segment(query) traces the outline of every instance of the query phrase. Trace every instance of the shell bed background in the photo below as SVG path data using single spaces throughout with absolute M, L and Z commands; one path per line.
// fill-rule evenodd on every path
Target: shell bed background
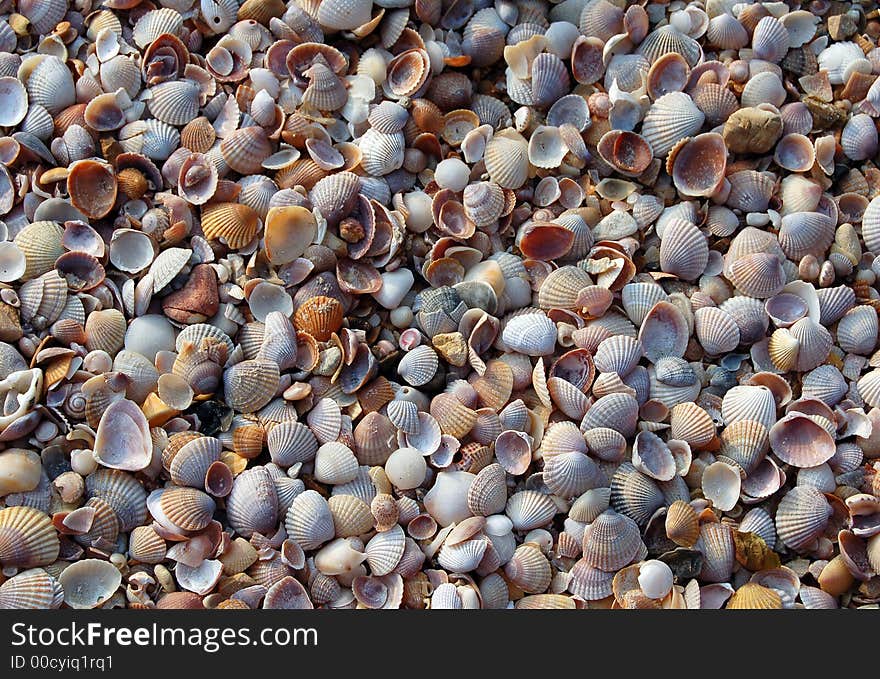
M 0 608 L 876 608 L 880 597 L 880 292 L 880 183 L 877 120 L 880 115 L 880 14 L 875 2 L 627 2 L 601 0 L 199 0 L 0 0 L 0 486 Z

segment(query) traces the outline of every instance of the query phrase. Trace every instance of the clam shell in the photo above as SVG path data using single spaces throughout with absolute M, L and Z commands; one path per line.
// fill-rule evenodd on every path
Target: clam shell
M 644 319 L 639 331 L 639 341 L 647 358 L 654 362 L 665 356 L 683 356 L 688 342 L 689 332 L 686 320 L 680 310 L 670 302 L 664 301 L 658 301 Z
M 645 115 L 642 125 L 641 134 L 650 145 L 655 157 L 664 157 L 680 139 L 693 135 L 702 127 L 705 116 L 688 95 L 682 92 L 670 92 L 657 99 Z
M 64 591 L 64 603 L 71 608 L 78 609 L 89 609 L 96 608 L 107 602 L 114 594 L 122 582 L 122 575 L 118 569 L 109 562 L 98 559 L 87 559 L 70 564 L 64 569 L 57 579 Z
M 859 306 L 848 311 L 838 323 L 837 330 L 837 342 L 844 351 L 864 355 L 870 354 L 876 346 L 878 333 L 878 324 L 877 313 L 872 307 L 864 306 Z
M 403 530 L 398 524 L 389 530 L 378 533 L 367 542 L 365 549 L 368 564 L 373 574 L 380 576 L 389 574 L 400 562 L 404 552 L 406 538 Z
M 706 582 L 723 582 L 729 579 L 735 560 L 735 550 L 732 530 L 726 524 L 716 523 L 702 524 L 700 532 L 700 540 L 697 546 L 703 555 L 703 565 L 699 575 L 700 579 Z
M 58 580 L 42 569 L 36 568 L 23 571 L 5 581 L 0 587 L 0 605 L 4 609 L 19 610 L 58 609 L 64 601 L 64 592 Z
M 528 531 L 548 524 L 556 513 L 557 509 L 550 496 L 537 491 L 523 490 L 510 496 L 506 505 L 505 512 L 513 523 L 514 529 Z
M 708 261 L 708 244 L 704 236 L 694 224 L 683 220 L 675 219 L 668 224 L 664 230 L 660 248 L 660 265 L 663 272 L 671 273 L 685 280 L 693 280 L 703 273 Z
M 694 315 L 696 335 L 707 355 L 718 355 L 733 351 L 740 342 L 739 329 L 732 317 L 722 310 L 716 307 L 704 307 L 697 310 Z
M 834 440 L 825 428 L 810 417 L 802 413 L 792 412 L 781 419 L 770 428 L 769 435 L 770 444 L 773 451 L 782 461 L 797 467 L 814 467 L 831 459 L 835 452 Z
M 223 377 L 224 393 L 228 405 L 238 411 L 245 413 L 255 412 L 267 404 L 273 397 L 279 382 L 279 370 L 276 363 L 260 359 L 241 361 L 224 371 Z
M 656 510 L 665 504 L 664 495 L 656 483 L 648 476 L 639 472 L 631 463 L 623 462 L 614 474 L 611 481 L 611 507 L 616 511 L 630 518 L 640 525 L 646 524 Z

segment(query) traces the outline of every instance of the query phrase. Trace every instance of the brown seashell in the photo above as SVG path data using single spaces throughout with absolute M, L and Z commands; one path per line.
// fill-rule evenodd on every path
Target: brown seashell
M 239 249 L 251 242 L 259 228 L 259 216 L 253 209 L 245 205 L 237 203 L 215 203 L 204 207 L 202 211 L 202 229 L 207 239 L 221 239 L 230 249 Z

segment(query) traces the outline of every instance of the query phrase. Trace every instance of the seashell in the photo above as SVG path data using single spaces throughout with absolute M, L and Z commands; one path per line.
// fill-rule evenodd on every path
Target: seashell
M 717 355 L 733 351 L 740 342 L 739 329 L 735 321 L 724 311 L 716 307 L 704 307 L 697 310 L 694 315 L 696 335 L 707 355 Z
M 73 77 L 62 60 L 56 56 L 46 54 L 33 68 L 25 83 L 30 105 L 41 105 L 51 114 L 55 115 L 75 103 L 76 99 Z
M 672 162 L 672 175 L 675 186 L 683 194 L 689 196 L 711 196 L 715 194 L 723 180 L 727 162 L 727 150 L 723 137 L 717 133 L 707 133 L 698 135 L 677 147 Z M 681 223 L 678 219 L 674 223 Z
M 788 547 L 796 551 L 806 550 L 813 541 L 822 533 L 832 513 L 832 509 L 820 491 L 811 486 L 796 486 L 787 493 L 780 501 L 775 520 L 777 533 L 780 539 Z
M 265 467 L 254 467 L 243 472 L 236 477 L 231 491 L 226 500 L 226 511 L 231 526 L 243 537 L 248 538 L 255 533 L 270 534 L 278 524 L 278 499 L 276 489 Z
M 210 466 L 219 459 L 222 449 L 222 444 L 217 438 L 203 436 L 192 440 L 183 445 L 171 461 L 168 470 L 172 480 L 176 485 L 204 488 L 206 475 Z
M 821 258 L 834 240 L 834 224 L 828 217 L 819 213 L 797 212 L 785 215 L 782 219 L 779 235 L 779 242 L 784 252 L 790 259 L 798 261 L 808 254 Z
M 296 329 L 307 333 L 319 341 L 327 341 L 333 333 L 338 331 L 342 324 L 343 316 L 343 309 L 339 301 L 333 298 L 322 296 L 317 296 L 310 299 L 299 307 L 294 315 L 293 321 Z
M 90 609 L 99 607 L 108 601 L 122 583 L 122 573 L 110 562 L 97 559 L 85 559 L 71 564 L 64 569 L 58 577 L 58 582 L 64 590 L 64 603 L 71 608 L 78 609 Z
M 618 172 L 626 176 L 636 177 L 642 174 L 651 163 L 653 155 L 651 146 L 642 136 L 631 132 L 616 130 L 611 130 L 603 135 L 598 144 L 597 149 L 604 160 Z
M 17 610 L 56 609 L 60 607 L 64 600 L 64 592 L 58 580 L 42 569 L 35 568 L 22 571 L 0 585 L 0 604 L 4 609 Z
M 726 607 L 728 609 L 777 610 L 782 608 L 782 601 L 780 595 L 774 590 L 755 583 L 746 583 L 735 592 L 728 601 Z
M 821 425 L 808 416 L 797 412 L 792 412 L 781 419 L 771 427 L 769 434 L 770 444 L 774 452 L 782 461 L 797 467 L 813 467 L 823 463 L 830 459 L 835 454 L 835 445 L 832 437 Z
M 640 472 L 656 480 L 665 481 L 671 480 L 676 473 L 676 464 L 670 449 L 660 437 L 648 431 L 642 431 L 637 435 L 633 444 L 632 461 L 633 466 Z
M 684 316 L 675 305 L 666 301 L 659 301 L 652 308 L 645 317 L 639 331 L 639 340 L 645 355 L 650 361 L 655 362 L 665 356 L 675 356 L 680 357 L 684 355 L 690 333 Z
M 49 516 L 37 509 L 25 506 L 13 506 L 0 510 L 0 561 L 7 567 L 29 568 L 51 564 L 57 559 L 60 549 L 58 535 Z
M 224 392 L 227 404 L 237 411 L 245 413 L 254 412 L 266 405 L 273 397 L 279 382 L 279 370 L 276 363 L 260 359 L 254 359 L 240 362 L 225 370 L 223 376 Z
M 627 516 L 608 510 L 595 519 L 585 530 L 583 541 L 583 561 L 589 566 L 608 572 L 617 571 L 637 558 L 644 546 L 637 524 Z
M 414 97 L 422 90 L 430 75 L 430 58 L 427 52 L 422 49 L 415 48 L 400 53 L 388 62 L 386 68 L 386 80 L 382 88 L 395 98 Z
M 14 243 L 25 256 L 26 266 L 22 279 L 26 281 L 48 273 L 54 266 L 55 261 L 65 252 L 61 243 L 63 230 L 57 223 L 48 221 L 37 221 L 23 228 L 15 237 Z
M 202 208 L 202 229 L 206 237 L 210 240 L 220 239 L 232 249 L 239 249 L 251 242 L 259 228 L 259 217 L 253 209 L 245 205 L 236 203 L 213 203 Z
M 552 570 L 549 562 L 538 547 L 533 543 L 527 543 L 518 547 L 504 568 L 505 573 L 511 582 L 525 592 L 533 594 L 543 592 L 549 587 L 552 577 Z
M 651 478 L 635 469 L 631 463 L 623 462 L 614 474 L 611 481 L 611 507 L 616 511 L 630 518 L 640 525 L 646 524 L 656 510 L 666 502 L 662 492 L 658 486 Z
M 289 537 L 305 550 L 317 549 L 324 543 L 332 539 L 335 534 L 333 516 L 327 501 L 314 490 L 306 490 L 298 495 L 293 501 L 287 513 L 284 523 Z
M 675 219 L 666 226 L 660 246 L 660 265 L 662 270 L 686 280 L 694 280 L 704 272 L 708 258 L 708 245 L 704 236 L 694 224 L 683 220 Z
M 468 489 L 467 498 L 467 506 L 472 513 L 477 516 L 489 516 L 502 512 L 507 503 L 507 490 L 504 470 L 500 464 L 495 463 L 487 466 L 479 471 Z
M 729 579 L 735 560 L 735 549 L 732 531 L 726 524 L 716 523 L 708 523 L 701 526 L 698 548 L 703 555 L 703 565 L 699 575 L 700 579 L 706 582 L 723 582 Z
M 356 478 L 359 465 L 351 449 L 341 443 L 329 442 L 318 448 L 314 460 L 314 477 L 320 482 L 335 485 L 349 482 Z
M 645 56 L 652 64 L 665 54 L 677 53 L 683 56 L 689 66 L 693 68 L 702 58 L 702 48 L 695 40 L 671 25 L 665 25 L 649 33 L 639 46 L 636 52 Z
M 196 489 L 171 486 L 164 489 L 160 489 L 150 494 L 147 499 L 148 508 L 155 521 L 165 530 L 177 534 L 181 533 L 188 534 L 202 530 L 211 522 L 216 506 L 214 501 L 206 494 Z
M 99 423 L 94 444 L 94 456 L 99 463 L 110 468 L 131 471 L 140 471 L 152 462 L 153 448 L 148 423 L 142 411 L 132 401 L 121 399 L 111 404 L 104 412 Z
M 878 331 L 878 323 L 876 311 L 872 308 L 867 306 L 857 306 L 846 313 L 840 320 L 837 327 L 837 342 L 844 351 L 864 355 L 870 354 L 876 346 Z
M 700 527 L 698 515 L 691 505 L 678 499 L 670 505 L 667 511 L 665 521 L 665 529 L 668 538 L 678 545 L 689 548 L 695 545 L 700 536 Z
M 487 171 L 491 180 L 502 188 L 516 189 L 524 184 L 528 176 L 529 158 L 529 144 L 522 136 L 513 130 L 502 130 L 494 135 L 487 143 L 484 155 L 484 159 Z
M 513 523 L 514 530 L 528 531 L 548 524 L 556 513 L 556 507 L 549 495 L 545 495 L 537 491 L 523 490 L 510 496 L 505 507 L 505 513 Z
M 129 539 L 129 554 L 132 559 L 144 563 L 152 564 L 159 563 L 165 559 L 167 548 L 165 541 L 151 526 L 138 526 L 132 530 Z
M 681 92 L 670 92 L 657 99 L 645 115 L 642 125 L 641 132 L 642 137 L 650 144 L 655 157 L 665 157 L 680 139 L 694 135 L 702 126 L 706 117 L 689 96 Z
M 556 328 L 554 323 L 543 314 L 525 314 L 511 319 L 505 326 L 502 332 L 502 340 L 512 350 L 531 356 L 547 355 L 553 352 L 556 344 Z
M 113 207 L 117 194 L 117 184 L 112 167 L 108 164 L 90 160 L 81 160 L 72 164 L 69 169 L 67 179 L 67 188 L 72 205 L 78 209 L 90 219 L 98 219 L 105 216 Z
M 729 511 L 733 509 L 739 499 L 741 482 L 739 470 L 723 462 L 714 462 L 705 468 L 702 475 L 701 484 L 706 499 L 712 502 L 712 505 L 722 511 Z
M 772 16 L 764 16 L 757 24 L 752 33 L 752 49 L 756 58 L 773 63 L 780 62 L 790 48 L 790 38 L 786 26 L 778 19 Z
M 365 550 L 367 562 L 373 574 L 379 576 L 387 575 L 399 564 L 404 552 L 406 538 L 403 530 L 398 524 L 387 531 L 380 532 L 373 536 L 365 546 Z
M 785 284 L 786 279 L 781 259 L 776 254 L 756 252 L 739 257 L 730 263 L 727 276 L 740 292 L 750 297 L 765 299 L 780 293 Z
M 556 495 L 563 497 L 571 497 L 580 495 L 600 483 L 599 470 L 593 461 L 583 453 L 575 451 L 547 457 L 544 464 L 544 481 L 548 488 Z

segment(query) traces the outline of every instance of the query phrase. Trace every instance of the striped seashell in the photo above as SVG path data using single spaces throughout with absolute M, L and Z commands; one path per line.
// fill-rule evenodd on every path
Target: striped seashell
M 515 189 L 519 188 L 524 184 L 528 177 L 529 164 L 528 143 L 523 136 L 511 129 L 506 129 L 497 133 L 487 142 L 484 154 L 484 159 L 487 171 L 491 180 L 502 188 Z
M 605 427 L 594 427 L 584 432 L 584 439 L 588 447 L 590 453 L 601 460 L 610 461 L 610 462 L 619 461 L 623 458 L 626 450 L 626 439 L 621 433 L 613 429 Z
M 694 103 L 704 114 L 709 125 L 722 125 L 735 111 L 739 110 L 739 103 L 734 95 L 728 88 L 716 83 L 703 83 L 690 93 Z
M 617 571 L 636 559 L 644 548 L 638 525 L 631 518 L 609 509 L 594 520 L 584 532 L 583 545 L 583 561 L 590 566 L 608 572 Z
M 160 563 L 165 559 L 167 548 L 165 541 L 151 526 L 138 526 L 132 530 L 129 536 L 129 556 L 134 560 L 142 563 L 153 564 Z
M 589 36 L 594 36 L 604 42 L 623 31 L 624 25 L 624 10 L 607 0 L 591 0 L 584 4 L 579 17 L 579 29 L 582 34 Z
M 642 355 L 642 349 L 639 341 L 630 337 L 619 335 L 605 339 L 599 343 L 593 360 L 597 370 L 606 373 L 614 373 L 626 377 L 638 363 Z
M 370 511 L 370 506 L 360 499 L 351 495 L 334 495 L 327 501 L 333 517 L 336 537 L 352 537 L 369 532 L 373 527 L 373 516 Z
M 684 57 L 688 65 L 692 68 L 699 63 L 703 55 L 702 49 L 697 41 L 680 31 L 672 25 L 665 25 L 649 33 L 639 46 L 636 52 L 647 58 L 649 62 L 654 63 L 665 54 L 676 53 Z
M 26 266 L 20 280 L 26 281 L 50 272 L 54 267 L 56 261 L 65 251 L 61 243 L 63 228 L 54 221 L 37 221 L 24 227 L 15 237 L 13 242 L 25 256 Z
M 741 420 L 751 420 L 762 423 L 768 430 L 776 423 L 776 404 L 773 394 L 770 389 L 764 386 L 739 385 L 729 389 L 723 398 L 721 412 L 726 426 L 730 426 Z
M 832 365 L 822 365 L 805 374 L 802 379 L 802 396 L 816 398 L 833 407 L 846 395 L 848 388 L 846 380 L 838 368 Z
M 222 443 L 214 437 L 202 436 L 189 441 L 183 445 L 171 461 L 169 468 L 169 473 L 173 482 L 178 485 L 203 489 L 207 472 L 211 464 L 219 460 L 222 449 Z
M 808 371 L 823 363 L 828 356 L 833 343 L 831 335 L 822 325 L 808 317 L 796 321 L 790 328 L 778 328 L 771 337 L 768 349 L 770 357 L 776 367 L 783 371 L 796 370 L 803 372 Z
M 286 515 L 284 524 L 289 537 L 305 550 L 317 549 L 334 537 L 335 531 L 332 512 L 326 500 L 314 490 L 306 490 L 295 498 Z
M 164 7 L 160 9 L 150 11 L 143 14 L 134 26 L 133 33 L 133 38 L 138 47 L 142 49 L 146 47 L 160 36 L 164 34 L 179 35 L 183 25 L 183 18 L 180 13 L 173 9 Z
M 819 322 L 824 326 L 829 326 L 841 319 L 847 311 L 854 307 L 856 302 L 855 295 L 851 287 L 844 285 L 828 288 L 821 288 L 815 292 L 819 302 L 820 313 Z
M 119 522 L 114 510 L 105 502 L 97 498 L 91 498 L 80 510 L 89 510 L 91 524 L 86 531 L 75 535 L 75 540 L 85 546 L 89 546 L 99 541 L 111 543 L 115 543 L 118 537 L 119 529 Z M 66 520 L 71 518 L 73 513 L 67 515 Z
M 242 413 L 249 413 L 257 411 L 269 403 L 278 387 L 280 376 L 278 367 L 276 363 L 259 359 L 243 361 L 232 366 L 224 371 L 223 378 L 225 399 L 229 406 Z
M 388 417 L 395 427 L 406 433 L 414 434 L 418 432 L 418 406 L 411 401 L 399 399 L 395 399 L 388 403 L 386 408 Z
M 651 146 L 655 157 L 664 157 L 682 138 L 692 136 L 702 127 L 705 117 L 703 113 L 688 95 L 681 92 L 670 92 L 657 99 L 647 112 L 643 121 L 641 134 Z
M 442 393 L 435 396 L 431 403 L 430 412 L 439 425 L 442 433 L 460 439 L 465 437 L 471 430 L 476 423 L 477 417 L 476 412 L 465 405 L 453 394 Z
M 399 525 L 395 525 L 390 530 L 378 533 L 371 538 L 365 547 L 366 560 L 373 575 L 382 576 L 392 572 L 399 564 L 404 553 L 406 542 L 406 537 L 404 531 Z
M 734 350 L 740 344 L 739 328 L 733 318 L 720 308 L 714 307 L 704 307 L 697 310 L 694 315 L 696 336 L 707 355 L 720 355 Z
M 878 134 L 872 118 L 866 114 L 860 113 L 851 117 L 844 127 L 840 139 L 840 144 L 847 158 L 857 161 L 866 159 L 876 154 L 878 146 Z
M 314 477 L 318 482 L 335 485 L 352 481 L 357 475 L 359 465 L 352 450 L 343 444 L 335 442 L 329 442 L 319 447 L 314 460 Z
M 500 464 L 493 463 L 480 470 L 469 487 L 467 495 L 467 504 L 470 511 L 477 516 L 489 516 L 503 512 L 507 502 L 507 492 L 505 472 Z
M 660 359 L 654 366 L 654 372 L 656 379 L 664 384 L 677 387 L 680 387 L 692 385 L 697 379 L 696 373 L 691 365 L 685 359 L 676 357 L 667 356 Z
M 86 348 L 90 351 L 101 350 L 113 355 L 123 347 L 127 327 L 124 315 L 116 309 L 107 309 L 93 312 L 87 318 L 85 327 L 86 341 Z
M 773 63 L 781 61 L 788 51 L 790 46 L 790 40 L 788 30 L 780 20 L 772 16 L 765 16 L 757 23 L 752 34 L 752 49 L 756 58 Z
M 781 258 L 770 252 L 756 252 L 731 260 L 726 275 L 739 291 L 748 296 L 763 299 L 768 298 L 780 293 L 786 282 L 786 277 Z
M 262 127 L 254 126 L 249 126 L 238 129 L 224 138 L 220 144 L 220 151 L 224 160 L 232 170 L 244 175 L 255 174 L 261 172 L 263 162 L 272 154 L 272 148 L 266 133 Z M 188 120 L 192 120 L 191 116 Z
M 506 504 L 505 513 L 513 523 L 514 530 L 527 531 L 547 525 L 555 516 L 557 509 L 555 504 L 550 496 L 534 490 L 524 490 L 511 495 Z
M 835 609 L 839 607 L 835 597 L 819 588 L 802 585 L 799 591 L 799 595 L 805 608 L 809 610 L 830 609 Z
M 665 529 L 667 537 L 679 546 L 690 548 L 696 544 L 700 536 L 700 525 L 697 513 L 689 503 L 678 500 L 669 505 L 665 519 Z
M 175 341 L 176 351 L 180 352 L 183 350 L 185 343 L 200 344 L 202 340 L 210 338 L 219 342 L 225 345 L 230 353 L 234 349 L 233 344 L 229 336 L 216 326 L 204 323 L 188 325 L 178 334 Z
M 14 506 L 0 509 L 0 561 L 6 567 L 28 568 L 49 565 L 57 559 L 60 547 L 58 535 L 49 516 L 37 509 L 26 506 Z
M 812 486 L 796 486 L 782 498 L 777 509 L 775 519 L 776 529 L 779 539 L 788 547 L 796 551 L 807 551 L 816 538 L 823 532 L 833 511 L 822 493 Z
M 548 51 L 537 55 L 531 65 L 531 103 L 538 107 L 547 108 L 569 92 L 570 88 L 570 77 L 567 68 L 558 56 Z
M 568 585 L 568 592 L 587 601 L 597 601 L 612 596 L 612 583 L 614 576 L 614 572 L 607 572 L 591 566 L 582 558 L 575 563 L 571 570 L 571 578 Z
M 741 532 L 750 532 L 759 536 L 771 549 L 775 549 L 777 537 L 774 521 L 768 512 L 760 507 L 756 507 L 748 511 L 741 522 L 738 530 Z
M 341 328 L 343 319 L 343 306 L 337 299 L 319 295 L 310 298 L 299 307 L 294 314 L 293 323 L 297 330 L 307 333 L 320 342 L 329 340 L 332 334 L 336 332 Z
M 781 247 L 787 256 L 794 261 L 798 261 L 809 253 L 821 259 L 834 239 L 835 226 L 832 220 L 825 215 L 815 212 L 796 212 L 783 216 L 778 236 Z
M 131 475 L 119 470 L 107 469 L 98 469 L 95 473 L 88 475 L 85 480 L 86 499 L 97 497 L 103 500 L 113 508 L 120 522 L 120 530 L 125 532 L 129 531 L 145 522 L 148 514 L 146 505 L 147 493 L 143 486 Z
M 66 281 L 56 271 L 52 270 L 24 283 L 19 290 L 20 313 L 22 321 L 30 325 L 35 329 L 41 330 L 58 320 L 63 312 L 67 302 L 68 298 Z
M 189 121 L 180 132 L 180 139 L 181 145 L 194 153 L 205 153 L 213 146 L 216 139 L 216 132 L 207 117 L 200 116 Z
M 638 416 L 638 403 L 634 397 L 625 393 L 613 393 L 598 399 L 592 404 L 581 422 L 581 430 L 586 431 L 599 427 L 604 427 L 613 429 L 628 437 L 635 433 Z
M 670 435 L 673 439 L 686 441 L 693 448 L 702 448 L 715 439 L 715 424 L 711 416 L 701 407 L 694 403 L 683 403 L 675 406 L 671 409 L 670 426 Z
M 73 78 L 71 73 L 65 64 L 58 56 L 47 55 L 42 57 L 30 73 L 25 84 L 30 104 L 43 106 L 49 113 L 55 115 L 76 102 L 76 95 Z
M 747 212 L 759 212 L 766 211 L 774 188 L 774 181 L 765 174 L 751 170 L 742 170 L 726 176 L 731 186 L 726 205 L 732 209 L 737 209 Z
M 530 356 L 540 356 L 553 353 L 556 343 L 557 334 L 555 323 L 542 313 L 534 314 L 525 314 L 512 318 L 506 323 L 502 332 L 502 339 L 509 349 Z
M 239 203 L 215 203 L 202 208 L 202 229 L 206 237 L 210 240 L 216 240 L 220 239 L 232 249 L 239 249 L 250 243 L 259 230 L 260 222 L 258 214 L 251 208 Z
M 576 266 L 568 265 L 559 268 L 549 274 L 544 280 L 538 292 L 538 304 L 541 309 L 576 309 L 578 296 L 582 289 L 594 283 L 587 272 Z
M 183 126 L 198 116 L 200 88 L 196 81 L 183 79 L 163 82 L 149 88 L 149 110 L 155 118 L 174 126 Z
M 747 474 L 754 470 L 764 458 L 769 450 L 769 433 L 766 425 L 754 420 L 742 419 L 728 425 L 721 433 L 720 438 L 721 445 L 720 450 L 722 455 L 738 464 Z
M 432 380 L 437 372 L 439 364 L 439 359 L 435 350 L 428 345 L 421 345 L 406 353 L 398 365 L 398 374 L 409 384 L 416 386 L 423 386 Z
M 371 0 L 327 0 L 321 3 L 314 18 L 320 25 L 333 30 L 353 30 L 369 22 L 371 17 L 372 4 Z
M 216 507 L 214 500 L 202 491 L 192 488 L 171 486 L 154 491 L 147 497 L 147 504 L 149 511 L 156 523 L 160 525 L 164 531 L 180 535 L 186 535 L 205 529 L 211 521 Z
M 552 571 L 550 563 L 538 547 L 532 542 L 518 546 L 511 559 L 504 565 L 504 571 L 510 582 L 525 592 L 533 594 L 544 592 L 550 585 L 552 577 Z
M 666 226 L 660 248 L 660 265 L 663 272 L 671 273 L 684 280 L 693 280 L 703 273 L 708 261 L 708 244 L 705 237 L 693 223 L 676 219 Z
M 25 570 L 10 578 L 0 585 L 0 606 L 7 610 L 27 610 L 56 609 L 60 607 L 64 600 L 64 591 L 57 579 L 42 569 L 38 568 Z
M 665 501 L 664 495 L 654 480 L 638 471 L 630 462 L 624 462 L 616 470 L 611 480 L 611 494 L 610 499 L 611 507 L 616 511 L 630 518 L 640 525 L 645 525 L 657 509 L 664 505 Z
M 749 33 L 734 16 L 725 12 L 712 17 L 707 24 L 706 37 L 710 44 L 721 49 L 739 49 L 745 47 L 749 41 Z
M 762 71 L 749 79 L 743 89 L 740 99 L 743 107 L 754 107 L 768 103 L 778 109 L 785 101 L 787 97 L 787 92 L 781 79 L 777 74 L 771 71 Z
M 684 355 L 690 334 L 687 322 L 681 311 L 672 302 L 660 301 L 653 306 L 651 310 L 645 317 L 639 330 L 639 340 L 645 355 L 650 361 L 655 362 L 665 356 L 673 356 L 680 357 Z
M 778 610 L 783 608 L 781 597 L 777 592 L 770 588 L 754 583 L 749 582 L 740 587 L 730 598 L 724 608 L 729 609 L 770 610 Z
M 307 421 L 312 434 L 319 444 L 325 444 L 337 440 L 340 434 L 342 426 L 342 414 L 338 404 L 330 398 L 321 398 L 307 415 Z
M 318 111 L 334 111 L 343 107 L 348 99 L 348 94 L 342 81 L 325 63 L 316 62 L 303 73 L 308 79 L 309 83 L 302 95 L 303 104 Z
M 700 532 L 700 540 L 697 545 L 703 556 L 703 564 L 699 576 L 701 580 L 711 583 L 727 581 L 730 577 L 735 560 L 735 550 L 733 533 L 728 525 L 720 523 L 708 523 L 702 525 Z
M 582 523 L 590 523 L 609 508 L 610 496 L 610 488 L 599 487 L 587 491 L 573 502 L 569 512 L 568 519 Z
M 583 453 L 576 451 L 572 451 L 546 458 L 544 465 L 544 481 L 548 488 L 557 496 L 567 498 L 579 495 L 601 483 L 600 473 L 595 463 Z
M 840 320 L 837 327 L 837 338 L 840 348 L 847 352 L 864 355 L 870 354 L 874 349 L 877 343 L 878 333 L 878 323 L 877 314 L 873 307 L 862 305 L 854 308 L 847 312 Z
M 404 137 L 401 131 L 389 134 L 382 133 L 371 127 L 358 141 L 362 154 L 361 167 L 369 174 L 375 176 L 384 176 L 398 169 L 403 165 L 405 145 Z

